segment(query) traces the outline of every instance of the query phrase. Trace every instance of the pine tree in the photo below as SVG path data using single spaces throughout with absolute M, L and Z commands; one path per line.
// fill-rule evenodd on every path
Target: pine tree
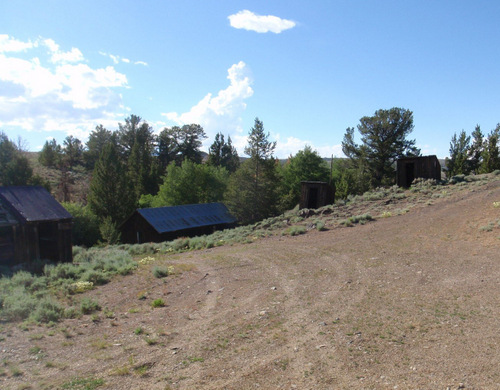
M 361 118 L 357 128 L 361 136 L 362 145 L 357 145 L 354 141 L 354 128 L 347 128 L 342 145 L 343 153 L 359 168 L 370 174 L 370 186 L 375 187 L 394 183 L 395 179 L 394 163 L 399 157 L 420 155 L 420 150 L 415 147 L 415 140 L 406 139 L 413 130 L 413 113 L 405 109 L 395 107 L 388 110 L 377 110 L 373 116 Z
M 214 141 L 209 150 L 208 163 L 213 166 L 226 168 L 231 173 L 235 171 L 239 166 L 239 157 L 236 149 L 232 146 L 232 142 L 230 137 L 228 136 L 227 144 L 224 139 L 224 135 L 221 133 L 217 133 Z
M 456 132 L 453 136 L 450 143 L 450 158 L 446 158 L 447 177 L 451 177 L 456 175 L 463 174 L 468 175 L 470 172 L 470 165 L 468 159 L 468 154 L 470 142 L 470 136 L 467 136 L 466 132 L 462 130 L 457 138 Z
M 500 138 L 500 124 L 498 124 L 495 130 L 490 133 L 485 141 L 484 146 L 482 157 L 482 163 L 480 169 L 480 173 L 489 173 L 500 169 L 500 144 L 499 146 Z
M 469 168 L 471 172 L 475 174 L 479 173 L 480 167 L 482 163 L 482 158 L 484 146 L 483 134 L 481 130 L 479 125 L 476 125 L 475 129 L 472 133 L 472 143 L 469 148 L 468 152 Z
M 51 141 L 46 141 L 39 155 L 38 161 L 44 166 L 53 168 L 59 166 L 61 162 L 62 154 L 62 150 L 60 145 L 58 145 L 56 140 L 52 139 Z
M 110 143 L 104 147 L 94 169 L 92 179 L 90 185 L 90 190 L 88 198 L 88 203 L 92 212 L 102 221 L 109 216 L 114 224 L 120 224 L 135 208 L 134 198 L 125 169 L 120 160 L 117 148 L 114 144 Z
M 276 167 L 278 162 L 272 157 L 277 143 L 268 141 L 269 133 L 265 135 L 263 123 L 256 117 L 254 126 L 250 131 L 248 139 L 248 144 L 244 151 L 250 158 L 244 162 L 236 172 L 231 176 L 226 194 L 226 203 L 233 214 L 243 223 L 255 222 L 275 214 L 278 209 L 278 191 L 279 180 Z

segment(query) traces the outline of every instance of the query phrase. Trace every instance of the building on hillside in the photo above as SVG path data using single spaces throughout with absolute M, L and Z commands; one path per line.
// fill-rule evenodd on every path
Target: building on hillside
M 0 187 L 0 265 L 10 266 L 32 262 L 40 259 L 58 262 L 67 261 L 72 261 L 72 217 L 66 209 L 53 198 L 45 188 L 38 186 L 11 186 L 7 187 Z
M 418 178 L 441 180 L 441 166 L 438 159 L 434 154 L 430 156 L 414 157 L 408 157 L 397 159 L 397 185 L 401 187 L 410 187 L 413 181 Z
M 301 199 L 299 207 L 301 209 L 307 208 L 310 209 L 316 209 L 334 203 L 335 199 L 335 191 L 334 187 L 325 182 L 313 181 L 302 181 L 301 184 Z
M 231 215 L 225 205 L 221 203 L 209 203 L 207 204 L 195 204 L 153 208 L 137 209 L 120 227 L 122 242 L 132 244 L 137 243 L 169 241 L 179 237 L 189 236 L 190 237 L 213 233 L 216 230 L 220 230 L 234 226 L 236 222 L 236 218 Z

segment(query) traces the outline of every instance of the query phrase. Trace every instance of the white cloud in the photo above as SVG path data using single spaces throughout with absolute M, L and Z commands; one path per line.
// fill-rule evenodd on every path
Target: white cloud
M 110 58 L 113 62 L 115 64 L 117 64 L 121 62 L 126 63 L 128 64 L 132 62 L 130 59 L 121 57 L 121 56 L 99 51 L 99 54 L 106 57 Z M 136 61 L 132 63 L 135 65 L 139 65 L 148 66 L 147 62 L 141 61 Z
M 307 140 L 303 140 L 295 137 L 288 137 L 282 141 L 279 133 L 272 136 L 277 142 L 275 153 L 275 157 L 276 156 L 282 159 L 287 158 L 291 155 L 295 155 L 299 151 L 304 149 L 308 144 L 312 149 L 313 151 L 317 151 L 320 156 L 325 158 L 333 156 L 336 157 L 343 157 L 342 149 L 341 145 L 324 145 L 318 146 L 314 145 L 311 141 Z
M 285 30 L 295 27 L 296 23 L 291 20 L 282 19 L 276 16 L 270 15 L 258 15 L 246 9 L 228 17 L 231 26 L 238 29 L 243 29 L 260 33 L 268 33 L 266 32 L 280 33 Z
M 16 52 L 25 51 L 32 48 L 38 44 L 30 41 L 24 42 L 14 39 L 6 34 L 0 34 L 0 53 L 5 52 Z
M 79 49 L 73 48 L 69 51 L 65 52 L 60 50 L 58 44 L 56 44 L 54 40 L 50 39 L 45 39 L 41 42 L 48 48 L 52 55 L 51 58 L 51 62 L 56 63 L 79 62 L 83 61 L 83 55 Z
M 208 140 L 213 140 L 214 135 L 219 131 L 225 133 L 241 132 L 241 115 L 246 108 L 245 100 L 253 95 L 252 83 L 247 66 L 242 60 L 229 68 L 227 77 L 230 81 L 230 85 L 226 89 L 220 90 L 215 98 L 210 92 L 187 112 L 180 114 L 174 112 L 162 113 L 167 119 L 179 125 L 194 123 L 200 124 L 204 129 L 208 136 Z
M 123 101 L 116 88 L 128 88 L 127 75 L 118 72 L 111 66 L 104 68 L 93 68 L 88 64 L 82 62 L 85 60 L 80 50 L 76 48 L 66 51 L 61 50 L 58 44 L 50 39 L 38 39 L 39 45 L 49 49 L 44 53 L 36 53 L 40 55 L 26 60 L 26 54 L 21 56 L 12 53 L 34 49 L 38 45 L 28 42 L 21 42 L 9 37 L 0 36 L 0 47 L 7 48 L 6 53 L 0 55 L 0 126 L 4 127 L 8 126 L 37 131 L 62 131 L 84 139 L 98 123 L 116 125 L 116 116 L 110 113 L 118 111 Z

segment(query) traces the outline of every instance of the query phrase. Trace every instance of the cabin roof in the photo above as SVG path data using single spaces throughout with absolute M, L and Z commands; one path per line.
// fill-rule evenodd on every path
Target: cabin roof
M 173 206 L 166 207 L 138 209 L 137 211 L 159 234 L 163 233 L 205 226 L 236 223 L 236 218 L 231 215 L 225 205 L 221 203 L 208 203 L 206 204 L 196 204 Z
M 57 202 L 45 188 L 40 186 L 9 186 L 5 187 L 0 187 L 0 202 L 4 208 L 8 209 L 21 222 L 50 221 L 68 219 L 72 219 L 71 214 L 58 202 Z

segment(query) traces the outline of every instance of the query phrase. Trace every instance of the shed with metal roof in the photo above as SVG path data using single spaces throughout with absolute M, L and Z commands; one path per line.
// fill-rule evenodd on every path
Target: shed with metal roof
M 216 230 L 221 230 L 227 228 L 233 227 L 236 222 L 236 218 L 231 215 L 226 206 L 222 203 L 209 203 L 205 204 L 196 204 L 151 208 L 137 209 L 120 227 L 122 242 L 127 243 L 162 242 L 185 236 L 195 236 L 213 233 Z
M 9 186 L 0 188 L 0 264 L 8 266 L 25 263 L 30 263 L 35 260 L 72 261 L 72 242 L 71 238 L 72 226 L 72 216 L 64 207 L 55 200 L 46 189 L 40 186 Z

